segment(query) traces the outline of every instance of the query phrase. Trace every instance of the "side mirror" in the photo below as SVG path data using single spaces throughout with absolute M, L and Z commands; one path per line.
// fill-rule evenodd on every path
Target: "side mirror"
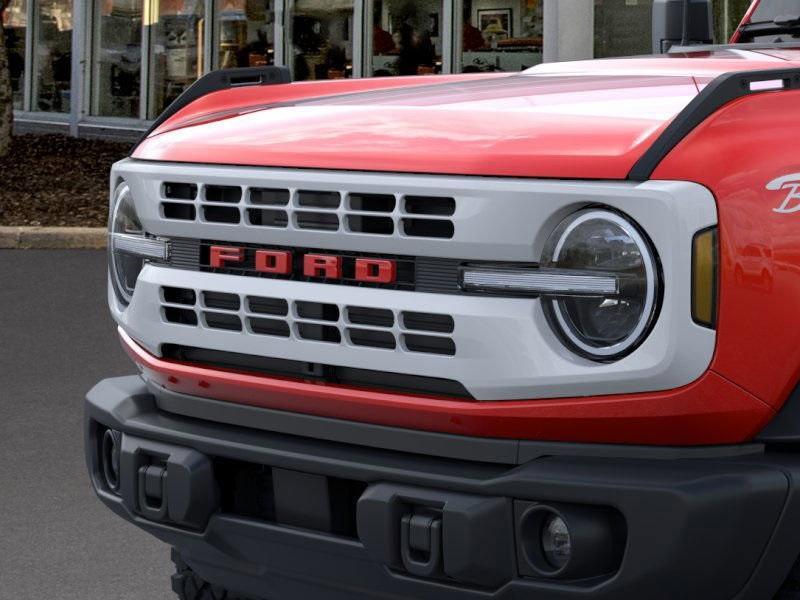
M 674 45 L 712 44 L 714 35 L 712 5 L 711 0 L 654 0 L 652 15 L 653 52 L 657 54 L 666 53 Z

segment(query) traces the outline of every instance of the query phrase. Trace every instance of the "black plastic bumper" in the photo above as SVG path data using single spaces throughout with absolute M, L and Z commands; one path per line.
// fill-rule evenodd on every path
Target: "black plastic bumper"
M 564 456 L 544 455 L 520 465 L 436 457 L 216 423 L 165 412 L 139 377 L 104 380 L 89 393 L 86 402 L 86 454 L 93 485 L 100 499 L 115 512 L 178 549 L 186 562 L 205 579 L 242 593 L 269 598 L 527 598 L 546 599 L 593 598 L 772 598 L 800 552 L 800 456 L 765 452 L 677 459 L 667 450 L 664 459 L 607 456 L 609 450 L 598 447 L 595 457 L 583 446 L 577 456 L 569 456 L 569 445 L 559 447 Z M 572 529 L 573 559 L 561 571 L 549 565 L 540 552 L 541 515 L 562 514 Z M 108 478 L 115 439 L 118 443 L 118 460 Z

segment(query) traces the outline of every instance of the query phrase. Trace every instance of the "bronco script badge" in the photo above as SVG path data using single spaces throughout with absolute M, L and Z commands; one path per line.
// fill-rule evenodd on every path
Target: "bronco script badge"
M 786 196 L 782 203 L 777 207 L 773 209 L 774 212 L 787 214 L 800 211 L 800 173 L 796 173 L 778 178 L 770 182 L 766 186 L 768 190 L 786 190 Z

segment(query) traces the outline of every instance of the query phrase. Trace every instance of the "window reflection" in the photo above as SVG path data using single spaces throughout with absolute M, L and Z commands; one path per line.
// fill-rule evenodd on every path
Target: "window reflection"
M 294 80 L 340 79 L 352 77 L 353 45 L 353 8 L 354 4 L 352 0 L 296 0 L 294 3 L 289 34 L 289 45 L 291 53 L 287 60 L 292 65 Z
M 5 36 L 13 98 L 13 107 L 20 110 L 23 106 L 25 61 L 25 42 L 27 23 L 26 11 L 27 7 L 26 0 L 13 0 L 4 13 L 2 25 Z
M 95 47 L 92 82 L 92 115 L 136 118 L 140 117 L 142 34 L 143 0 L 97 0 L 95 23 Z
M 148 118 L 155 118 L 174 100 L 197 79 L 203 75 L 204 70 L 203 59 L 204 3 L 200 0 L 162 0 L 153 3 L 152 26 L 151 33 L 152 45 L 150 53 L 150 95 L 148 109 Z
M 274 0 L 216 0 L 215 11 L 215 33 L 218 46 L 218 68 L 252 67 L 270 65 L 274 64 Z
M 377 76 L 410 75 L 427 75 L 441 72 L 442 64 L 442 35 L 441 31 L 443 10 L 442 4 L 439 0 L 420 2 L 409 0 L 374 0 L 373 7 L 372 59 L 371 74 Z
M 595 0 L 595 34 L 594 53 L 596 58 L 613 57 L 648 54 L 652 53 L 652 0 L 638 0 L 634 3 L 623 0 Z
M 499 3 L 495 0 L 465 0 L 462 30 L 462 72 L 521 71 L 542 62 L 543 25 L 543 0 L 517 0 Z
M 45 0 L 37 4 L 36 16 L 37 20 L 34 59 L 34 85 L 33 106 L 34 110 L 49 112 L 70 112 L 72 29 L 72 0 Z

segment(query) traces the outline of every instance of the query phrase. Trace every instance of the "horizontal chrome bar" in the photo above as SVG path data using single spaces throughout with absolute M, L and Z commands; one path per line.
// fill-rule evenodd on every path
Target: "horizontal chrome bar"
M 169 259 L 169 244 L 167 241 L 128 234 L 114 233 L 111 237 L 112 246 L 114 250 L 122 251 L 141 256 L 163 260 Z
M 463 268 L 462 273 L 462 287 L 467 291 L 508 292 L 530 294 L 605 296 L 619 294 L 620 288 L 619 278 L 615 275 L 602 273 L 593 274 L 581 271 L 546 269 L 502 269 L 480 268 Z

